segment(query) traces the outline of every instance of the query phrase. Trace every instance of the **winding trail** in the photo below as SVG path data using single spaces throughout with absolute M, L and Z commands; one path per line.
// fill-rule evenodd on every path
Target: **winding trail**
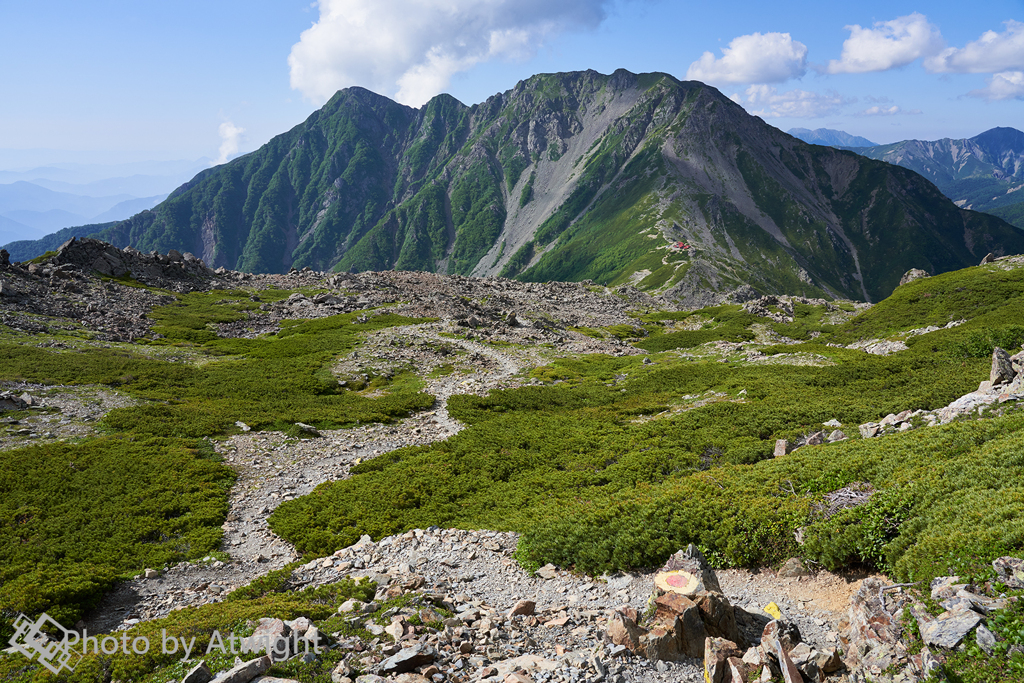
M 231 558 L 229 563 L 181 564 L 155 579 L 138 578 L 115 587 L 86 623 L 91 632 L 109 631 L 132 625 L 137 620 L 157 619 L 180 607 L 219 601 L 232 590 L 298 559 L 295 547 L 269 529 L 267 518 L 282 503 L 308 494 L 321 484 L 348 478 L 352 465 L 406 446 L 423 445 L 445 440 L 466 427 L 448 413 L 448 399 L 457 394 L 483 394 L 516 381 L 516 374 L 546 362 L 537 352 L 515 348 L 504 350 L 452 335 L 461 330 L 439 322 L 383 329 L 371 335 L 357 350 L 362 362 L 376 363 L 378 352 L 414 345 L 423 363 L 416 370 L 427 376 L 430 367 L 451 359 L 441 356 L 433 358 L 425 343 L 458 348 L 463 354 L 459 359 L 459 372 L 425 379 L 425 391 L 437 397 L 432 408 L 392 424 L 372 424 L 348 429 L 325 431 L 318 438 L 295 440 L 279 432 L 244 432 L 216 445 L 216 449 L 239 475 L 229 499 L 230 509 L 224 528 L 222 550 Z

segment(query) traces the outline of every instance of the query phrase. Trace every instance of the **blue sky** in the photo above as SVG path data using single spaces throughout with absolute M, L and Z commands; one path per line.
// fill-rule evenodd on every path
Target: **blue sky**
M 1024 127 L 1024 1 L 906 3 L 900 1 L 847 3 L 632 0 L 318 0 L 178 0 L 172 3 L 107 0 L 32 3 L 0 0 L 0 168 L 62 160 L 223 159 L 252 150 L 303 120 L 339 88 L 358 84 L 415 106 L 442 90 L 471 105 L 536 73 L 586 69 L 656 71 L 706 80 L 777 127 L 836 128 L 883 143 L 912 138 L 969 137 L 995 126 Z

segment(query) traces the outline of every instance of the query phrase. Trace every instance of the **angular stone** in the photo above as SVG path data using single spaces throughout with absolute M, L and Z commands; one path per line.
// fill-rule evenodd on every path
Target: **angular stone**
M 430 683 L 429 679 L 421 674 L 413 673 L 403 673 L 394 678 L 394 683 Z
M 800 559 L 794 557 L 786 561 L 778 573 L 778 577 L 790 578 L 794 578 L 808 575 L 809 573 Z
M 683 595 L 672 593 L 667 593 L 655 599 L 656 609 L 654 622 L 664 625 L 671 624 L 678 634 L 679 641 L 679 649 L 688 656 L 698 658 L 702 656 L 707 633 L 701 614 L 699 606 L 693 601 Z M 676 619 L 679 623 L 675 624 Z
M 991 655 L 996 641 L 996 636 L 983 624 L 979 624 L 976 633 L 976 642 L 987 654 Z
M 958 610 L 944 612 L 931 622 L 921 627 L 921 633 L 922 639 L 926 644 L 949 649 L 956 647 L 964 638 L 970 630 L 977 626 L 983 620 L 981 615 L 971 610 Z
M 805 678 L 811 681 L 820 682 L 824 680 L 824 675 L 817 663 L 818 652 L 805 643 L 797 643 L 787 654 L 792 662 Z
M 832 673 L 840 669 L 842 665 L 842 661 L 839 652 L 836 648 L 831 648 L 825 651 L 820 651 L 816 653 L 815 662 L 820 670 L 827 674 Z
M 859 426 L 859 431 L 863 439 L 864 438 L 873 438 L 878 434 L 881 428 L 878 424 L 872 423 L 866 423 Z
M 827 440 L 831 443 L 847 439 L 847 436 L 842 430 L 836 429 L 829 434 Z
M 237 664 L 227 672 L 216 679 L 218 683 L 248 683 L 258 676 L 266 672 L 272 666 L 271 656 L 264 656 L 249 661 Z
M 539 568 L 536 573 L 538 576 L 546 580 L 550 580 L 557 577 L 557 569 L 553 564 L 548 564 Z
M 696 602 L 700 610 L 700 616 L 707 630 L 708 636 L 720 637 L 738 644 L 742 640 L 738 630 L 734 609 L 725 596 L 720 593 L 706 593 L 695 597 Z
M 798 627 L 793 623 L 776 619 L 769 622 L 765 627 L 762 634 L 761 644 L 766 652 L 775 655 L 780 647 L 783 651 L 788 652 L 802 641 Z
M 606 633 L 613 644 L 627 647 L 632 652 L 637 652 L 640 647 L 640 639 L 647 631 L 636 624 L 634 620 L 621 612 L 617 611 L 609 617 Z
M 784 683 L 803 683 L 803 677 L 800 671 L 794 664 L 785 650 L 781 641 L 776 640 L 774 654 L 782 674 Z
M 204 660 L 201 662 L 188 672 L 182 680 L 182 683 L 208 683 L 213 680 L 214 677 Z
M 739 658 L 741 653 L 734 642 L 721 638 L 709 637 L 705 640 L 704 653 L 704 675 L 706 683 L 729 683 L 726 678 L 729 669 L 728 662 L 729 658 Z
M 651 662 L 664 661 L 679 661 L 685 658 L 686 654 L 682 651 L 681 624 L 679 617 L 675 617 L 671 625 L 667 626 L 657 626 L 649 631 L 640 638 L 640 649 Z
M 1012 381 L 1015 377 L 1015 373 L 1012 367 L 1012 362 L 1010 358 L 1010 354 L 1000 347 L 995 347 L 992 356 L 992 362 L 989 381 L 994 385 Z
M 295 425 L 302 434 L 314 437 L 318 437 L 322 435 L 320 433 L 316 428 L 311 425 L 299 422 L 296 422 Z
M 727 658 L 728 673 L 729 677 L 727 680 L 731 683 L 746 683 L 748 675 L 748 668 L 742 659 L 734 657 Z
M 918 279 L 929 277 L 929 275 L 926 271 L 916 268 L 912 268 L 903 275 L 900 281 L 899 286 L 907 284 Z
M 536 606 L 535 602 L 531 600 L 519 600 L 508 612 L 506 616 L 509 618 L 516 615 L 529 616 L 534 614 Z
M 343 679 L 351 682 L 351 676 L 354 672 L 350 666 L 346 661 L 342 661 L 332 670 L 331 675 L 332 683 L 343 683 Z
M 339 614 L 344 614 L 353 612 L 358 613 L 362 610 L 364 603 L 355 599 L 349 599 L 342 603 L 337 610 Z
M 993 561 L 993 567 L 997 574 L 1000 581 L 1008 587 L 1016 589 L 1024 588 L 1024 559 L 1006 556 L 998 558 Z
M 959 590 L 964 588 L 968 585 L 964 583 L 963 584 L 959 576 L 935 577 L 930 584 L 930 594 L 933 599 L 940 600 L 954 596 Z
M 786 455 L 788 451 L 788 441 L 785 439 L 777 439 L 775 445 L 773 455 L 773 457 L 780 457 Z
M 381 672 L 387 674 L 408 672 L 420 666 L 431 664 L 436 657 L 436 651 L 431 647 L 421 643 L 409 648 L 404 648 L 398 653 L 381 663 Z

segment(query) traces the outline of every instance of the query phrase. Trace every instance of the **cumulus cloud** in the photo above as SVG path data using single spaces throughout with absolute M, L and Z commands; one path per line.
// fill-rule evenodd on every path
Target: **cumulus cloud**
M 924 15 L 916 12 L 890 21 L 876 22 L 871 29 L 852 24 L 846 27 L 852 35 L 844 42 L 840 59 L 830 61 L 825 70 L 829 73 L 861 73 L 882 71 L 906 65 L 921 57 L 933 56 L 944 48 L 944 42 L 938 28 L 930 23 Z
M 566 30 L 596 28 L 606 16 L 605 8 L 612 0 L 318 0 L 319 20 L 302 33 L 289 56 L 291 86 L 316 103 L 323 103 L 341 88 L 358 84 L 416 107 L 448 87 L 451 77 L 480 63 L 496 59 L 523 59 L 532 56 L 548 37 Z
M 806 72 L 807 46 L 793 39 L 789 33 L 754 33 L 734 38 L 727 47 L 722 49 L 723 56 L 717 59 L 711 51 L 704 52 L 700 59 L 689 65 L 686 78 L 711 83 L 779 83 L 789 79 L 802 77 Z
M 218 159 L 213 164 L 217 165 L 225 163 L 233 156 L 237 154 L 245 129 L 237 126 L 230 121 L 225 121 L 219 125 L 219 133 L 221 140 Z
M 777 88 L 763 84 L 749 86 L 745 92 L 746 98 L 733 95 L 732 99 L 745 107 L 751 114 L 765 118 L 818 118 L 837 114 L 841 107 L 853 101 L 832 92 L 821 94 L 798 89 L 780 93 Z
M 857 113 L 856 116 L 890 116 L 902 114 L 911 115 L 915 115 L 923 113 L 919 109 L 909 110 L 904 110 L 900 107 L 896 105 L 886 107 L 875 105 Z
M 1009 71 L 995 74 L 988 79 L 987 86 L 982 89 L 971 91 L 969 95 L 992 101 L 1011 99 L 1024 99 L 1024 71 Z
M 924 61 L 924 65 L 930 71 L 940 73 L 991 73 L 1024 69 L 1024 23 L 1018 21 L 1010 20 L 1005 22 L 1006 30 L 1000 34 L 990 30 L 984 33 L 978 40 L 970 42 L 963 48 L 947 48 L 937 55 Z

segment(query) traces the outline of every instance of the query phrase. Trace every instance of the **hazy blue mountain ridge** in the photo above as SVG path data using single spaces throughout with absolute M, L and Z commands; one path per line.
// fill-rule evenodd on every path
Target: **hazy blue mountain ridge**
M 791 135 L 808 143 L 842 148 L 861 147 L 872 147 L 878 144 L 860 136 L 855 136 L 844 131 L 825 128 L 812 129 L 800 128 L 793 128 L 786 132 Z

